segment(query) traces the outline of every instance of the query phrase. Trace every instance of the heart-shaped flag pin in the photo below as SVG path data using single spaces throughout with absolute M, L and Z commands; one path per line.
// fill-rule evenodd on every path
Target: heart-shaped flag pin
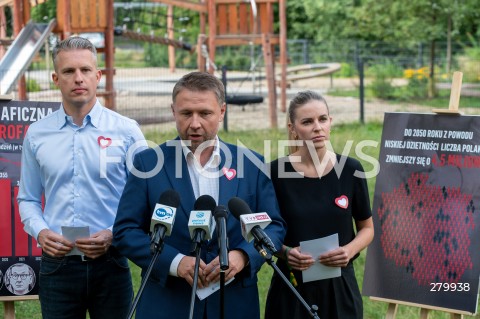
M 227 179 L 230 180 L 232 180 L 236 175 L 236 170 L 232 168 L 228 169 L 227 168 L 223 168 L 222 171 Z
M 348 208 L 348 197 L 344 195 L 341 196 L 335 199 L 335 204 L 341 208 L 346 209 Z
M 106 138 L 103 136 L 99 136 L 97 140 L 100 147 L 102 148 L 106 148 L 111 145 L 112 141 L 111 138 Z

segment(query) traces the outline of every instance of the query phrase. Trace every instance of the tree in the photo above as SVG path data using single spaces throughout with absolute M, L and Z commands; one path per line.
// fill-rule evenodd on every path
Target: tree
M 51 20 L 52 19 L 56 18 L 56 0 L 48 0 L 45 2 L 40 4 L 33 7 L 32 6 L 31 14 L 31 18 L 33 21 L 42 23 L 43 22 L 47 22 Z
M 462 30 L 468 30 L 473 33 L 479 33 L 478 0 L 416 0 L 402 1 L 380 0 L 307 0 L 295 2 L 288 10 L 289 21 L 294 20 L 298 14 L 305 13 L 305 18 L 301 19 L 301 24 L 294 23 L 289 26 L 289 36 L 298 37 L 299 32 L 303 32 L 318 42 L 332 39 L 381 41 L 393 43 L 398 46 L 411 47 L 421 43 L 429 43 L 429 66 L 430 70 L 429 97 L 435 96 L 435 79 L 436 43 L 440 40 L 445 41 L 461 35 Z M 292 6 L 296 10 L 289 10 Z

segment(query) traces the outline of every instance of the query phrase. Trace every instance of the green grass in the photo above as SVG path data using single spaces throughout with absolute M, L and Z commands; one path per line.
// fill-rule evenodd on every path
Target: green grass
M 126 50 L 117 48 L 115 52 L 115 67 L 118 68 L 137 68 L 146 67 L 145 61 L 143 55 L 143 53 L 133 50 Z
M 354 151 L 358 142 L 369 140 L 380 142 L 382 129 L 382 123 L 371 123 L 367 125 L 353 124 L 347 124 L 334 126 L 331 138 L 334 150 L 338 153 L 344 153 L 348 140 L 354 141 L 350 152 L 346 153 L 350 156 L 357 157 Z M 272 160 L 278 156 L 278 146 L 277 141 L 286 138 L 286 130 L 261 130 L 259 131 L 231 132 L 219 132 L 220 137 L 225 141 L 235 143 L 239 141 L 246 146 L 263 154 L 270 149 Z M 19 301 L 15 303 L 17 319 L 41 319 L 39 301 Z M 369 319 L 377 319 L 384 318 L 387 310 L 387 303 L 372 301 L 364 296 L 364 318 Z M 259 289 L 261 308 L 261 313 L 263 314 L 265 299 L 268 289 L 272 272 L 271 267 L 265 264 L 259 272 Z M 418 307 L 400 306 L 397 312 L 397 319 L 412 319 L 420 317 Z M 164 133 L 152 132 L 145 132 L 146 139 L 160 143 L 175 137 L 175 132 Z M 356 276 L 360 286 L 362 286 L 366 252 L 364 250 L 355 262 Z M 138 291 L 140 283 L 140 269 L 131 263 L 132 274 L 135 292 Z M 378 158 L 380 144 L 376 147 L 367 147 L 363 149 L 364 153 L 375 158 Z M 449 314 L 437 311 L 431 311 L 429 317 L 431 319 L 444 319 L 451 318 Z M 371 200 L 372 199 L 376 180 L 372 177 L 368 182 Z M 372 164 L 359 157 L 366 171 L 372 169 Z M 465 315 L 464 319 L 480 318 L 480 314 L 475 317 Z M 271 141 L 271 147 L 265 147 L 265 140 Z M 3 318 L 3 305 L 0 305 L 0 318 Z
M 359 98 L 359 89 L 333 89 L 335 90 L 328 91 L 327 95 L 339 97 L 350 97 Z
M 396 103 L 410 103 L 435 108 L 448 108 L 449 97 L 450 95 L 450 90 L 443 89 L 438 91 L 438 96 L 432 99 L 426 98 L 414 98 L 405 100 L 405 99 L 400 100 L 392 99 L 389 100 L 389 103 L 395 104 Z M 462 96 L 461 95 L 459 104 L 460 108 L 480 108 L 480 97 Z M 335 89 L 327 93 L 328 95 L 340 97 L 350 97 L 359 98 L 359 89 Z M 368 99 L 374 98 L 373 97 L 370 90 L 366 89 L 365 92 L 365 98 Z
M 439 90 L 439 96 L 435 98 L 431 99 L 419 99 L 411 102 L 413 103 L 431 107 L 434 108 L 448 108 L 448 103 L 450 94 L 450 90 Z M 480 108 L 480 97 L 473 97 L 461 96 L 459 101 L 460 109 L 463 108 Z

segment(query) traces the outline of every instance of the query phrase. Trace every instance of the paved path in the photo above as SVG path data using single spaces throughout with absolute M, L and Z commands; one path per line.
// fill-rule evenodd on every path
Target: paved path
M 143 127 L 151 127 L 162 130 L 174 130 L 170 107 L 172 90 L 175 83 L 181 76 L 191 71 L 179 69 L 173 74 L 164 68 L 142 68 L 140 69 L 117 69 L 114 79 L 114 86 L 117 92 L 116 104 L 118 112 L 135 119 L 141 123 Z M 264 103 L 243 106 L 229 105 L 229 117 L 228 121 L 230 130 L 269 128 L 270 124 L 269 119 L 268 96 L 266 80 L 257 78 L 254 82 L 251 74 L 239 72 L 229 72 L 228 77 L 227 90 L 228 94 L 252 94 L 264 96 Z M 330 89 L 358 89 L 358 79 L 340 78 L 331 78 L 327 76 L 295 81 L 287 91 L 287 99 L 295 95 L 298 91 L 310 89 L 325 95 L 328 104 L 335 123 L 356 122 L 360 121 L 360 103 L 358 99 L 349 97 L 336 97 L 327 95 Z M 399 103 L 394 104 L 384 101 L 373 99 L 366 99 L 364 109 L 364 121 L 383 120 L 384 112 L 431 112 L 431 108 L 411 104 Z M 49 101 L 60 101 L 59 91 L 52 90 L 29 94 L 30 100 Z M 284 127 L 286 120 L 286 114 L 278 110 L 277 117 L 278 127 Z M 47 77 L 48 73 L 44 71 L 30 72 L 30 77 L 40 80 Z M 478 113 L 478 109 L 469 110 L 465 108 L 461 110 L 467 114 Z M 401 85 L 406 81 L 401 79 L 394 82 L 394 85 Z M 477 89 L 464 84 L 466 90 L 472 90 Z M 444 105 L 447 109 L 449 102 L 447 98 Z M 99 88 L 104 88 L 104 82 L 102 81 Z M 280 98 L 276 104 L 280 109 Z

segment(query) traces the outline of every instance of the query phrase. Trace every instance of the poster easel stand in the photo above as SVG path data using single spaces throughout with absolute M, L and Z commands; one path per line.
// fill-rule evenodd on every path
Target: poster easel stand
M 0 95 L 0 101 L 10 101 L 14 98 L 13 97 L 12 95 Z
M 4 301 L 4 317 L 7 319 L 9 318 L 14 319 L 15 317 L 15 305 L 13 301 Z
M 450 100 L 448 109 L 432 109 L 432 112 L 439 114 L 445 114 L 460 115 L 459 108 L 460 95 L 461 91 L 463 73 L 458 71 L 456 71 L 453 75 L 451 87 Z
M 420 308 L 420 312 L 419 317 L 421 319 L 428 319 L 428 315 L 431 310 L 444 312 L 450 314 L 450 319 L 464 319 L 464 315 L 475 315 L 468 312 L 451 309 L 431 306 L 414 303 L 395 300 L 383 298 L 375 297 L 370 297 L 371 300 L 384 302 L 388 303 L 387 311 L 385 319 L 396 319 L 398 308 L 399 305 L 403 305 L 407 306 Z
M 432 310 L 445 312 L 446 313 L 450 313 L 450 319 L 463 319 L 465 315 L 473 315 L 472 313 L 451 309 L 431 306 L 395 300 L 376 297 L 370 297 L 371 300 L 384 302 L 388 303 L 387 311 L 385 319 L 396 319 L 397 312 L 399 304 L 403 305 L 416 307 L 420 308 L 419 319 L 428 319 L 429 312 Z M 461 115 L 459 108 L 459 104 L 462 82 L 463 73 L 456 71 L 453 75 L 451 89 L 449 107 L 448 109 L 432 109 L 432 112 L 439 114 Z
M 15 296 L 7 297 L 9 296 L 1 297 L 0 296 L 0 301 L 3 301 L 4 311 L 4 318 L 7 319 L 15 319 L 15 301 L 34 300 L 38 300 L 38 295 L 28 295 L 24 296 Z

